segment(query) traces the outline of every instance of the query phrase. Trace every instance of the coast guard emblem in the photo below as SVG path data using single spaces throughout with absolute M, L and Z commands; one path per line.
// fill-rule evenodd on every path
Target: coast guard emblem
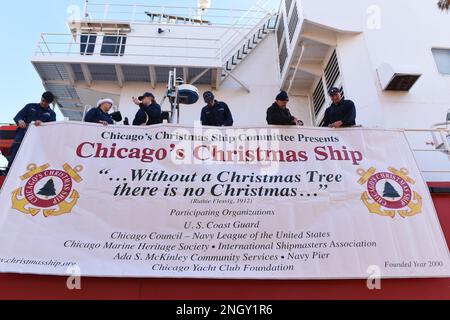
M 74 188 L 74 183 L 81 183 L 82 179 L 79 174 L 83 169 L 82 165 L 73 168 L 68 164 L 64 164 L 63 170 L 59 170 L 49 169 L 51 165 L 47 164 L 39 167 L 35 164 L 30 164 L 27 168 L 28 172 L 20 177 L 24 185 L 12 192 L 12 208 L 22 213 L 34 216 L 38 215 L 42 211 L 44 216 L 47 218 L 51 216 L 58 216 L 70 213 L 77 203 L 80 197 L 78 192 Z
M 403 218 L 414 216 L 422 212 L 422 197 L 412 189 L 416 182 L 409 176 L 409 171 L 404 168 L 400 170 L 391 167 L 387 168 L 389 172 L 377 172 L 376 168 L 373 167 L 368 170 L 358 169 L 357 174 L 361 177 L 358 182 L 361 185 L 366 185 L 367 189 L 362 195 L 361 199 L 369 211 L 371 213 L 383 216 L 394 218 L 397 213 Z

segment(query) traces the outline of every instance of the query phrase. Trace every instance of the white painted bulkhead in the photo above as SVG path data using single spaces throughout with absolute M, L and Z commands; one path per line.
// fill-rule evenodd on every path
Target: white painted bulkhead
M 358 111 L 358 123 L 365 126 L 371 126 L 393 128 L 429 128 L 435 124 L 444 122 L 447 112 L 450 108 L 448 94 L 450 87 L 450 77 L 439 73 L 431 51 L 432 48 L 450 48 L 450 24 L 450 14 L 439 11 L 433 1 L 428 2 L 417 0 L 398 0 L 394 1 L 382 0 L 375 1 L 369 0 L 341 0 L 338 5 L 332 0 L 315 1 L 311 0 L 301 1 L 305 19 L 337 30 L 361 32 L 353 36 L 343 33 L 337 33 L 337 52 L 345 88 L 346 96 L 356 102 Z M 423 75 L 410 90 L 405 92 L 382 91 L 376 69 L 384 62 L 394 66 L 413 66 Z
M 218 100 L 227 103 L 233 114 L 234 121 L 237 126 L 257 125 L 266 126 L 266 110 L 275 100 L 280 88 L 279 71 L 277 60 L 276 44 L 275 35 L 269 35 L 251 55 L 251 56 L 235 69 L 234 74 L 248 86 L 251 92 L 248 92 L 232 78 L 227 78 L 221 85 L 219 90 L 212 90 Z M 160 84 L 154 89 L 147 83 L 126 83 L 121 90 L 119 105 L 121 112 L 131 119 L 137 111 L 137 107 L 132 102 L 132 97 L 137 96 L 147 91 L 154 93 L 158 102 L 162 99 L 166 90 L 166 85 Z M 201 109 L 206 105 L 201 97 L 195 105 L 180 105 L 180 124 L 191 125 L 200 120 Z M 298 97 L 292 96 L 288 106 L 293 114 L 311 125 L 311 117 L 309 111 L 309 102 L 307 97 Z M 201 95 L 205 90 L 211 90 L 211 85 L 197 85 Z M 167 100 L 162 106 L 163 110 L 171 110 Z

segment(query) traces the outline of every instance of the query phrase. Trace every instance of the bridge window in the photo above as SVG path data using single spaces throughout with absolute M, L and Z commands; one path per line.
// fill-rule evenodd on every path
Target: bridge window
M 123 56 L 125 51 L 125 48 L 127 37 L 123 35 L 105 35 L 103 39 L 103 42 L 101 51 L 101 55 L 110 56 Z
M 97 36 L 94 32 L 94 34 L 82 34 L 80 40 L 80 54 L 83 55 L 93 55 L 97 38 Z
M 437 67 L 440 73 L 446 75 L 450 75 L 450 49 L 443 49 L 433 48 L 432 51 Z

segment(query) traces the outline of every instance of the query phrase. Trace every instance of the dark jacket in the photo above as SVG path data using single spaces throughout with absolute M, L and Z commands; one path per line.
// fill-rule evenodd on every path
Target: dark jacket
M 155 103 L 152 104 L 148 106 L 141 104 L 140 103 L 140 108 L 136 114 L 134 121 L 133 119 L 133 124 L 134 126 L 147 125 L 151 125 L 158 124 L 162 123 L 161 110 L 161 108 L 159 104 Z
M 14 120 L 17 125 L 20 120 L 24 121 L 28 125 L 32 122 L 36 121 L 40 121 L 45 123 L 50 122 L 56 122 L 56 113 L 49 108 L 43 109 L 39 103 L 31 103 L 33 104 L 28 104 L 21 110 L 17 114 L 14 119 Z M 16 132 L 16 142 L 21 141 L 25 135 L 27 129 L 18 128 Z
M 84 119 L 85 122 L 94 123 L 99 123 L 100 121 L 104 121 L 108 123 L 109 124 L 114 124 L 114 122 L 110 114 L 104 112 L 98 107 L 99 108 L 94 108 L 88 111 Z
M 325 113 L 323 127 L 327 127 L 332 124 L 338 121 L 343 121 L 343 127 L 350 127 L 356 125 L 356 109 L 354 103 L 350 100 L 343 100 L 337 105 L 333 104 L 327 109 Z
M 288 108 L 283 108 L 285 109 L 280 108 L 275 102 L 272 106 L 268 108 L 266 120 L 269 125 L 295 125 L 294 121 L 295 117 L 292 116 Z
M 215 104 L 212 106 L 207 105 L 202 109 L 201 114 L 201 121 L 202 125 L 209 126 L 217 126 L 215 127 L 227 126 L 229 127 L 233 125 L 234 121 L 233 120 L 232 114 L 227 104 L 223 102 L 215 101 Z
M 17 125 L 20 120 L 25 122 L 27 126 L 32 122 L 36 121 L 40 121 L 45 123 L 52 122 L 56 122 L 56 115 L 54 111 L 49 108 L 43 109 L 39 103 L 31 103 L 33 104 L 28 104 L 15 116 L 14 120 Z M 27 129 L 17 128 L 15 137 L 12 145 L 9 152 L 8 163 L 8 171 L 11 166 L 14 160 L 22 142 L 26 133 Z

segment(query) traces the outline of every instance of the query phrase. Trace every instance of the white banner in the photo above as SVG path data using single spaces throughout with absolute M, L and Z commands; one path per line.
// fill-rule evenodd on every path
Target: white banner
M 253 279 L 296 279 L 432 277 L 448 277 L 450 273 L 449 252 L 427 187 L 418 169 L 403 132 L 394 130 L 295 128 L 199 128 L 164 125 L 152 127 L 101 126 L 92 124 L 64 122 L 30 128 L 0 195 L 0 272 L 111 277 L 143 277 Z

